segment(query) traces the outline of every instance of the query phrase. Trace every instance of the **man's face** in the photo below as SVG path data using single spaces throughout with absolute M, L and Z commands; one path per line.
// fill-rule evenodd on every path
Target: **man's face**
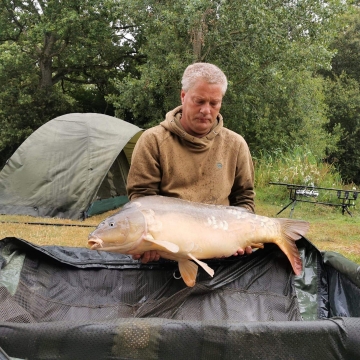
M 200 79 L 195 85 L 186 92 L 183 90 L 181 91 L 182 111 L 182 116 L 180 121 L 185 131 L 191 135 L 200 138 L 208 134 L 214 123 L 215 122 L 220 110 L 222 101 L 222 95 L 221 86 L 217 84 L 210 84 Z

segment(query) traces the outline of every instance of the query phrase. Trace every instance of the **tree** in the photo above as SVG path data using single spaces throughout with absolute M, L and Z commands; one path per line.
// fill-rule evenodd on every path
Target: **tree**
M 126 72 L 135 70 L 135 64 L 143 62 L 145 58 L 137 53 L 137 43 L 141 40 L 138 8 L 142 9 L 142 2 L 132 1 L 130 5 L 124 2 L 84 0 L 74 0 L 56 1 L 52 0 L 36 1 L 1 0 L 0 21 L 0 124 L 2 131 L 0 142 L 0 161 L 5 159 L 30 133 L 45 122 L 65 112 L 80 111 L 91 109 L 100 112 L 108 112 L 112 110 L 105 101 L 105 95 L 112 91 L 109 78 L 121 78 Z M 92 103 L 90 107 L 86 102 Z
M 328 117 L 330 121 L 328 125 L 329 132 L 337 131 L 340 127 L 342 134 L 341 138 L 338 140 L 336 148 L 328 153 L 327 161 L 334 164 L 339 170 L 342 177 L 346 182 L 360 184 L 360 150 L 359 146 L 360 140 L 360 87 L 357 81 L 343 73 L 343 74 L 333 80 L 329 78 L 327 81 L 326 93 L 326 99 L 328 107 Z
M 329 1 L 326 5 L 321 1 L 299 1 L 295 2 L 273 1 L 242 1 L 180 0 L 176 2 L 171 1 L 153 2 L 149 10 L 149 20 L 143 28 L 143 35 L 146 40 L 139 50 L 147 56 L 147 61 L 138 67 L 139 75 L 135 78 L 131 76 L 114 81 L 118 93 L 109 97 L 120 117 L 128 115 L 130 120 L 141 126 L 157 123 L 162 119 L 167 111 L 179 104 L 180 77 L 185 67 L 190 63 L 197 61 L 213 62 L 225 71 L 229 80 L 228 92 L 224 99 L 222 110 L 227 126 L 245 136 L 255 154 L 264 149 L 270 151 L 275 147 L 287 147 L 308 142 L 310 146 L 318 146 L 317 153 L 324 154 L 326 148 L 331 142 L 323 129 L 325 119 L 320 80 L 311 76 L 317 69 L 329 67 L 333 53 L 327 48 L 337 30 L 337 17 L 346 7 L 341 1 Z M 321 146 L 306 138 L 303 129 L 309 129 L 310 118 L 322 139 Z M 311 101 L 311 106 L 304 106 L 306 98 Z M 297 130 L 303 131 L 301 137 L 296 134 Z
M 31 60 L 19 49 L 15 43 L 6 43 L 1 45 L 0 62 L 0 125 L 1 129 L 0 144 L 0 165 L 4 164 L 7 159 L 11 156 L 21 142 L 32 133 L 32 131 L 57 114 L 62 114 L 76 109 L 71 98 L 57 91 L 53 91 L 49 93 L 39 88 L 37 76 L 34 72 Z
M 351 12 L 346 13 L 342 19 L 345 24 L 344 28 L 334 40 L 330 46 L 337 51 L 332 61 L 332 69 L 333 73 L 339 76 L 344 72 L 349 76 L 359 82 L 360 82 L 360 7 L 354 6 Z
M 16 50 L 24 53 L 37 68 L 38 74 L 39 87 L 46 88 L 51 91 L 52 86 L 61 82 L 63 86 L 68 83 L 94 84 L 100 87 L 107 82 L 107 77 L 116 75 L 119 68 L 128 66 L 137 56 L 135 37 L 139 31 L 138 26 L 128 12 L 134 10 L 120 2 L 87 0 L 45 1 L 14 1 L 2 0 L 3 8 L 0 14 L 1 24 L 0 43 L 13 43 L 17 44 Z
M 359 147 L 360 139 L 360 31 L 360 9 L 357 7 L 353 7 L 351 12 L 347 13 L 343 18 L 344 24 L 344 28 L 334 40 L 331 46 L 337 52 L 332 61 L 332 71 L 323 72 L 326 79 L 325 97 L 328 108 L 327 116 L 329 120 L 327 127 L 328 131 L 332 133 L 335 131 L 341 130 L 342 135 L 336 144 L 336 148 L 328 152 L 327 161 L 334 163 L 337 167 L 341 175 L 346 182 L 354 182 L 360 185 L 360 151 Z
M 329 67 L 333 52 L 328 46 L 337 30 L 338 15 L 347 8 L 343 1 L 300 0 L 293 2 L 279 0 L 246 2 L 231 0 L 161 0 L 138 0 L 115 2 L 111 0 L 20 1 L 16 0 L 0 0 L 0 125 L 3 131 L 0 140 L 0 153 L 10 153 L 10 147 L 19 144 L 29 133 L 48 120 L 65 112 L 78 111 L 110 112 L 114 106 L 117 116 L 144 127 L 159 122 L 168 110 L 179 104 L 180 77 L 185 67 L 196 60 L 215 63 L 228 75 L 229 89 L 224 101 L 222 111 L 227 126 L 245 136 L 254 154 L 267 150 L 305 144 L 315 148 L 319 157 L 334 141 L 326 136 L 323 125 L 326 121 L 320 79 L 313 76 L 317 69 Z M 310 128 L 318 129 L 309 140 Z

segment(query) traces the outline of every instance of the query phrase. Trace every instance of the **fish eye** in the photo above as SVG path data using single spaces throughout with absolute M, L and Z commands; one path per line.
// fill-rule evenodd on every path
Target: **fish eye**
M 110 227 L 114 227 L 115 223 L 114 222 L 110 222 L 109 225 Z

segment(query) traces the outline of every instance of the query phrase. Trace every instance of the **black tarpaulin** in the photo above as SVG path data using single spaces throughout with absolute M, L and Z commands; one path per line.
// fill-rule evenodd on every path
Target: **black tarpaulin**
M 201 270 L 195 287 L 189 288 L 178 278 L 177 262 L 165 261 L 145 265 L 119 254 L 93 251 L 83 248 L 48 246 L 40 247 L 18 238 L 5 238 L 0 243 L 0 347 L 10 357 L 20 359 L 254 359 L 334 359 L 355 359 L 360 357 L 360 325 L 359 310 L 360 288 L 358 282 L 359 266 L 334 253 L 321 253 L 305 238 L 297 242 L 303 260 L 304 270 L 300 276 L 294 276 L 287 258 L 273 243 L 249 256 L 207 261 L 215 271 L 214 279 Z

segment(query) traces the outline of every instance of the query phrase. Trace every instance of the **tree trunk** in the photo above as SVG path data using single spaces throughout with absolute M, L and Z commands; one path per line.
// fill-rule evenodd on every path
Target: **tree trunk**
M 206 22 L 206 17 L 213 13 L 213 9 L 208 9 L 203 12 L 203 13 L 197 22 L 194 24 L 193 29 L 191 33 L 191 39 L 193 46 L 193 51 L 195 62 L 202 61 L 202 52 L 203 48 L 205 45 L 205 36 L 208 31 L 208 26 Z
M 195 60 L 195 62 L 201 61 L 201 55 L 203 43 L 203 33 L 201 25 L 198 29 L 193 30 L 193 41 L 192 39 L 193 45 L 193 52 Z
M 39 61 L 39 65 L 41 73 L 40 82 L 40 88 L 50 90 L 52 86 L 52 59 L 53 47 L 56 41 L 55 36 L 51 33 L 46 33 L 44 40 L 44 45 Z

